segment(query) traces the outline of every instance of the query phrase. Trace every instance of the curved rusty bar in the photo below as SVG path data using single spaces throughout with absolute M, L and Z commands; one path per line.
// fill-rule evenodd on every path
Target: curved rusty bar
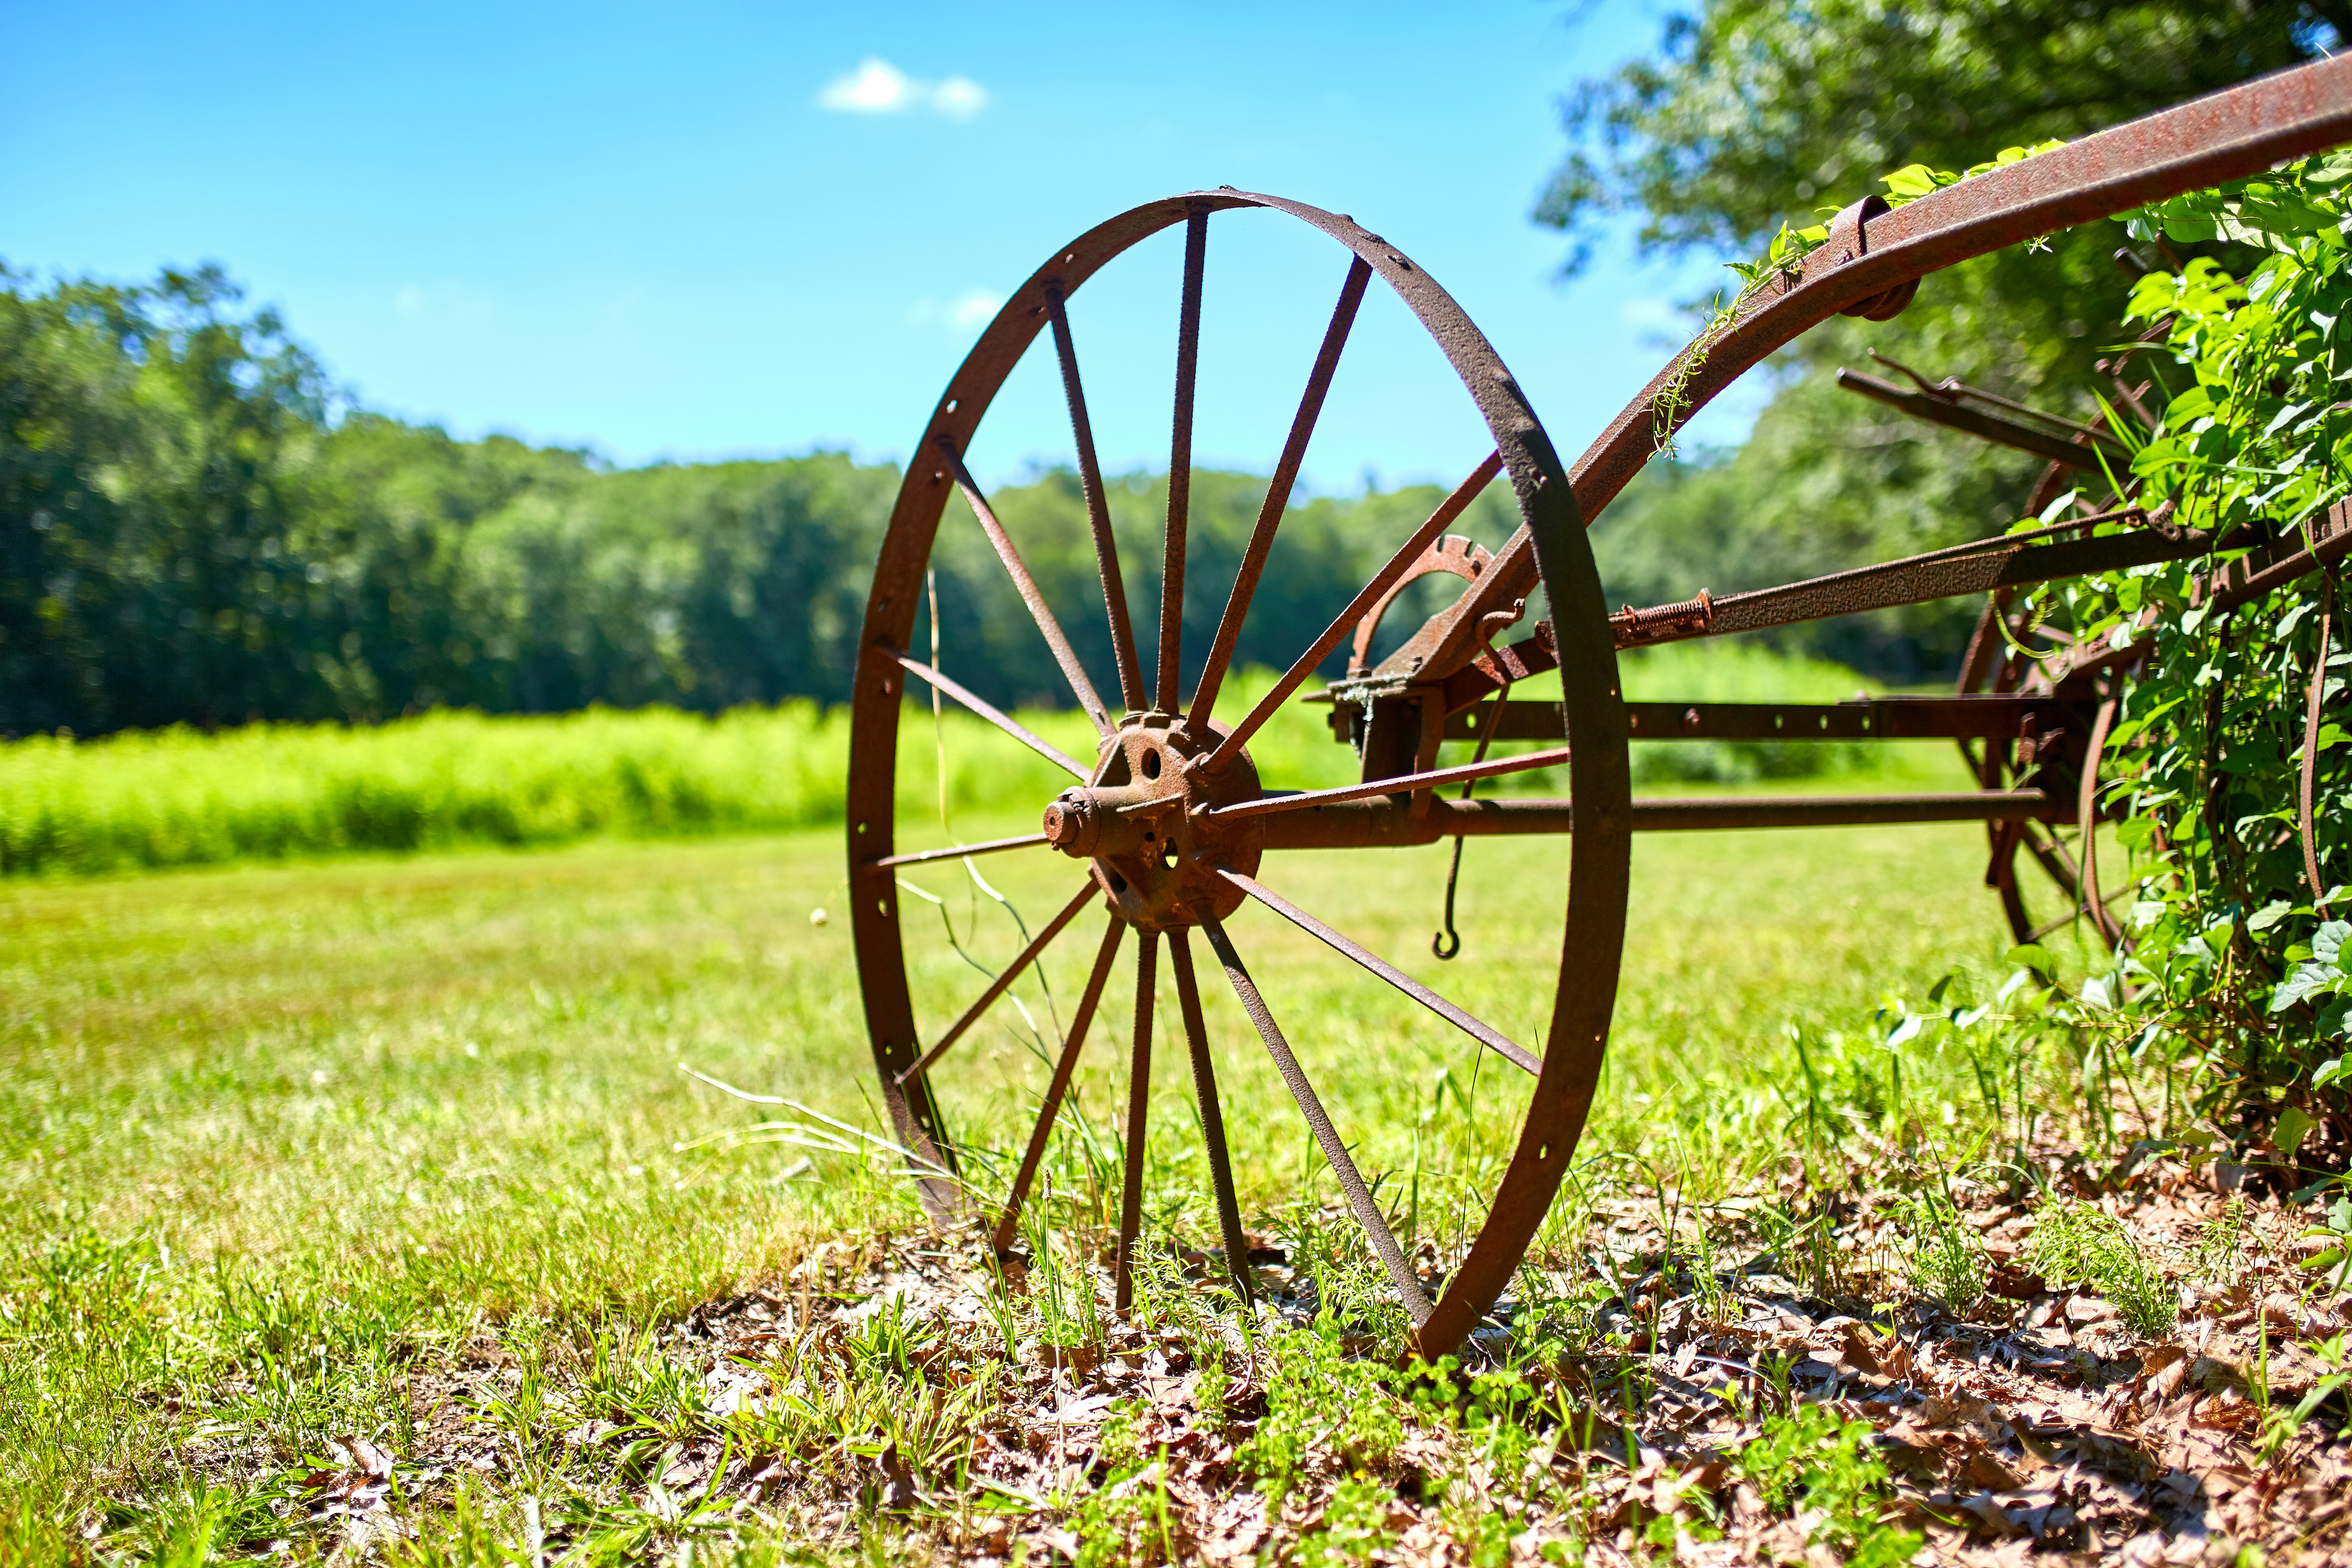
M 1655 453 L 1655 406 L 1662 392 L 1678 383 L 1683 404 L 1670 428 L 1678 429 L 1744 373 L 1821 322 L 1950 266 L 2047 234 L 2259 172 L 2281 161 L 2352 141 L 2352 54 L 2283 71 L 2089 136 L 2068 145 L 1966 180 L 1850 225 L 1852 246 L 1831 243 L 1811 252 L 1793 273 L 1749 296 L 1727 328 L 1675 356 L 1570 468 L 1577 505 L 1588 527 Z M 1474 655 L 1479 617 L 1527 595 L 1535 585 L 1534 551 L 1523 528 L 1453 610 L 1433 621 L 1381 665 L 1381 673 L 1452 674 Z

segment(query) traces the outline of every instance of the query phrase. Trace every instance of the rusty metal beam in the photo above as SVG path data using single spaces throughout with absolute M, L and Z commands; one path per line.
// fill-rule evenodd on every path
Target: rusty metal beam
M 2352 53 L 2280 71 L 1959 182 L 1891 210 L 1862 203 L 1850 243 L 1827 245 L 1740 301 L 1733 322 L 1671 360 L 1570 468 L 1579 514 L 1589 527 L 1654 455 L 1661 437 L 1680 427 L 1746 372 L 1813 327 L 1848 310 L 1861 310 L 1931 273 L 2026 240 L 2262 171 L 2281 161 L 2352 142 Z M 1454 672 L 1475 654 L 1482 618 L 1531 592 L 1538 581 L 1532 542 L 1524 529 L 1510 540 L 1472 589 L 1392 654 L 1379 673 Z
M 1988 694 L 1948 697 L 1880 697 L 1831 704 L 1631 702 L 1626 705 L 1629 738 L 1637 741 L 1843 741 L 1910 739 L 2014 739 L 2030 729 L 2078 719 L 2087 728 L 2095 704 L 2042 695 Z M 1538 700 L 1505 701 L 1493 738 L 1510 741 L 1562 740 L 1566 732 L 1558 704 Z M 1494 706 L 1491 700 L 1447 716 L 1443 737 L 1446 742 L 1471 742 L 1479 739 Z
M 1188 712 L 1187 725 L 1197 733 L 1205 733 L 1266 558 L 1285 513 L 1307 449 L 1373 271 L 1361 258 L 1353 258 L 1350 266 L 1248 542 L 1235 573 L 1226 605 Z
M 992 1247 L 1000 1259 L 1008 1254 L 1018 1236 L 1019 1220 L 1031 1185 L 1042 1162 L 1105 987 L 1115 954 L 1127 927 L 1115 913 L 1110 920 L 1036 1118 L 1027 1147 L 992 1233 Z
M 1646 646 L 1759 630 L 2195 556 L 2213 547 L 2210 534 L 2145 528 L 2056 543 L 1979 542 L 1775 587 L 1713 598 L 1708 621 L 1644 625 L 1638 639 Z M 1443 683 L 1444 707 L 1450 711 L 1470 705 L 1501 684 L 1481 659 L 1457 670 Z M 1515 681 L 1557 667 L 1551 642 L 1538 635 L 1498 650 L 1505 672 Z
M 1212 818 L 1255 816 L 1310 808 L 1316 805 L 1425 789 L 1560 765 L 1570 761 L 1569 750 L 1564 747 L 1544 752 L 1488 760 L 1485 762 L 1380 779 L 1318 791 L 1264 795 L 1255 799 L 1214 808 L 1205 814 Z
M 2021 819 L 2065 820 L 2069 805 L 2039 789 L 1820 797 L 1759 795 L 1727 797 L 1654 797 L 1631 801 L 1626 826 L 1636 832 L 1782 828 Z M 1475 799 L 1454 802 L 1437 797 L 1418 814 L 1408 804 L 1356 802 L 1307 807 L 1265 817 L 1264 846 L 1266 850 L 1409 847 L 1459 836 L 1502 837 L 1569 834 L 1572 827 L 1572 803 L 1563 799 Z
M 1890 405 L 1912 416 L 2094 474 L 2106 473 L 2100 460 L 2104 455 L 2109 468 L 2120 471 L 2128 466 L 2129 453 L 2111 437 L 2086 443 L 2072 440 L 2044 426 L 2000 409 L 1969 405 L 1960 397 L 1906 388 L 1864 373 L 1840 368 L 1836 385 Z
M 935 1045 L 897 1077 L 899 1086 L 925 1073 L 961 1039 L 986 1011 L 1004 993 L 1099 892 L 1090 877 L 1070 900 L 1038 933 L 1017 957 L 996 975 L 979 998 L 945 1032 Z
M 877 868 L 997 853 L 1012 849 L 1046 844 L 1045 834 L 1040 833 L 880 858 L 868 863 Z
M 1353 601 L 1204 759 L 1200 765 L 1213 773 L 1229 765 L 1258 728 L 1270 719 L 1395 583 L 1402 579 L 1425 549 L 1470 506 L 1504 468 L 1499 447 L 1483 460 L 1360 590 Z
M 930 667 L 905 654 L 881 650 L 908 671 L 918 676 L 956 701 L 1082 782 L 1091 777 L 1089 770 L 966 688 Z

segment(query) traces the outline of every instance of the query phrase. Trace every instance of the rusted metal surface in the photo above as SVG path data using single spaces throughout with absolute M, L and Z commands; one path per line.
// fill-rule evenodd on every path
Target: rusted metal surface
M 1502 471 L 1505 460 L 1499 447 L 1471 473 L 1374 575 L 1359 595 L 1261 700 L 1202 764 L 1213 771 L 1225 766 L 1233 754 L 1283 705 L 1348 635 L 1412 570 L 1414 563 Z
M 1240 563 L 1202 676 L 1188 710 L 1187 725 L 1196 732 L 1205 732 L 1274 538 L 1286 510 L 1307 447 L 1371 276 L 1371 268 L 1360 257 L 1353 257 L 1337 302 Z
M 2088 526 L 2092 520 L 2080 520 L 2009 536 L 1976 541 L 1772 588 L 1711 597 L 1677 604 L 1648 609 L 1625 608 L 1611 620 L 1621 647 L 1682 641 L 1759 630 L 1980 593 L 1998 593 L 2042 583 L 2207 553 L 2215 542 L 2200 531 L 2153 526 L 2051 543 L 2052 536 Z M 1486 651 L 1440 683 L 1444 707 L 1450 714 L 1505 684 L 1557 668 L 1557 652 L 1540 626 L 1537 634 L 1506 647 Z M 2135 509 L 2124 509 L 2116 515 L 2147 517 Z
M 1112 727 L 1104 706 L 1037 584 L 953 447 L 942 438 L 940 444 L 940 458 L 948 464 L 961 491 L 981 524 L 1079 703 L 1101 734 L 1108 735 Z
M 1866 374 L 1840 368 L 1835 384 L 1895 407 L 1916 418 L 1970 434 L 1987 441 L 2025 451 L 2092 475 L 2123 471 L 2129 464 L 2129 453 L 2112 437 L 2097 440 L 2069 437 L 2001 408 L 1972 405 L 1959 395 L 1974 391 L 1953 383 L 1946 392 L 1905 388 Z
M 1370 647 L 1378 628 L 1388 609 L 1411 584 L 1427 575 L 1444 573 L 1474 583 L 1492 561 L 1491 552 L 1463 535 L 1444 535 L 1427 546 L 1358 622 L 1353 635 L 1349 673 L 1359 676 L 1369 668 Z
M 2205 593 L 2216 614 L 2227 612 L 2323 567 L 2332 565 L 2352 552 L 2352 502 L 2338 502 L 2323 514 L 2310 520 L 2305 530 L 2230 563 L 2208 579 Z
M 2021 789 L 1816 797 L 1764 795 L 1719 797 L 1677 796 L 1630 799 L 1616 816 L 1626 832 L 1808 827 L 2023 818 L 2064 820 L 2069 805 L 2042 789 Z M 1420 810 L 1391 802 L 1353 802 L 1312 806 L 1263 818 L 1266 851 L 1411 847 L 1454 837 L 1506 837 L 1568 834 L 1576 830 L 1573 802 L 1566 799 L 1488 798 L 1462 801 L 1434 800 Z
M 1540 1060 L 1506 1036 L 1437 993 L 1418 983 L 1365 948 L 1253 879 L 1234 871 L 1222 873 L 1236 887 L 1484 1045 L 1531 1075 L 1540 1071 Z
M 2323 920 L 2333 920 L 2328 905 L 2331 889 L 2322 881 L 2317 864 L 2315 834 L 2315 788 L 2326 673 L 2333 647 L 2332 626 L 2335 606 L 2335 576 L 2331 572 L 2324 580 L 2312 670 L 2307 688 L 2305 731 L 2299 767 L 2298 801 L 2298 828 L 2307 888 Z
M 1213 1058 L 1209 1043 L 1186 929 L 1179 926 L 1169 931 L 1171 966 L 1177 985 L 1207 1159 L 1211 1171 L 1213 1193 L 1229 1272 L 1244 1302 L 1254 1295 L 1247 1238 L 1243 1229 L 1216 1084 Z
M 1202 284 L 1210 208 L 1200 203 L 1189 204 L 1176 361 L 1176 377 L 1163 542 L 1162 596 L 1158 628 L 1158 680 L 1155 708 L 1171 715 L 1180 710 L 1182 612 L 1186 570 L 1192 453 L 1198 365 Z
M 1909 739 L 2014 738 L 2047 718 L 2088 723 L 2092 703 L 2048 695 L 2001 694 L 1871 698 L 1830 704 L 1697 702 L 1627 702 L 1628 735 L 1636 741 L 1853 741 Z M 1563 739 L 1557 706 L 1537 701 L 1505 701 L 1499 710 L 1491 700 L 1447 716 L 1444 735 L 1447 741 L 1474 741 L 1492 721 L 1496 738 L 1509 741 Z
M 1047 836 L 1042 833 L 954 846 L 943 848 L 907 853 L 883 858 L 873 862 L 877 868 L 986 855 L 1047 843 Z
M 1035 1174 L 1045 1154 L 1126 929 L 1125 922 L 1111 917 L 1042 1102 L 1029 1141 L 992 1235 L 992 1248 L 1001 1258 L 1011 1251 L 1017 1237 L 1020 1217 Z
M 1139 1230 L 1147 1134 L 1158 931 L 1146 929 L 1139 933 L 1137 994 L 1125 1123 L 1123 1179 L 1118 1236 L 1114 1259 L 1115 1310 L 1123 1314 L 1132 1310 L 1132 1266 Z
M 1395 795 L 1560 765 L 1570 760 L 1568 747 L 1549 751 L 1377 779 L 1355 785 L 1264 795 L 1210 809 L 1209 816 L 1223 820 L 1259 816 L 1381 795 Z
M 1563 1174 L 1591 1101 L 1615 992 L 1628 870 L 1623 805 L 1630 795 L 1612 637 L 1567 472 L 1501 360 L 1445 292 L 1391 245 L 1349 219 L 1276 198 L 1224 191 L 1192 194 L 1123 215 L 1066 247 L 1001 310 L 942 396 L 918 452 L 961 452 L 1014 363 L 1046 325 L 1053 325 L 1093 520 L 1100 482 L 1063 302 L 1108 260 L 1161 229 L 1245 205 L 1282 212 L 1320 230 L 1352 252 L 1349 282 L 1285 450 L 1294 474 L 1369 277 L 1386 283 L 1432 336 L 1485 422 L 1496 449 L 1307 653 L 1279 689 L 1230 732 L 1205 724 L 1249 604 L 1245 590 L 1227 597 L 1235 636 L 1218 638 L 1191 712 L 1176 720 L 1168 679 L 1153 695 L 1163 712 L 1139 712 L 1121 670 L 1129 708 L 1093 768 L 1073 762 L 936 670 L 917 670 L 973 711 L 1064 766 L 1083 786 L 1056 806 L 1045 838 L 1066 851 L 1083 844 L 1097 877 L 1158 851 L 1161 879 L 1127 905 L 1104 883 L 1121 916 L 1144 926 L 1144 942 L 1205 923 L 1278 1063 L 1289 1054 L 1255 988 L 1213 923 L 1225 899 L 1246 896 L 1219 877 L 1211 898 L 1181 887 L 1195 864 L 1252 874 L 1218 836 L 1258 833 L 1256 819 L 1218 823 L 1208 808 L 1262 793 L 1244 764 L 1248 738 L 1475 499 L 1497 478 L 1507 478 L 1524 530 L 1540 545 L 1532 581 L 1546 593 L 1572 665 L 1563 675 L 1562 730 L 1576 742 L 1570 771 L 1576 795 L 1560 818 L 1574 826 L 1552 1024 L 1515 1155 L 1492 1195 L 1485 1227 L 1433 1304 L 1413 1281 L 1340 1147 L 1335 1164 L 1356 1188 L 1360 1217 L 1414 1311 L 1423 1349 L 1434 1354 L 1456 1345 L 1506 1287 Z M 901 687 L 898 680 L 951 474 L 945 460 L 916 462 L 906 475 L 875 576 L 854 696 L 850 795 L 851 905 L 868 1024 L 894 1131 L 913 1149 L 951 1158 L 919 1058 L 890 871 Z M 1141 788 L 1139 747 L 1147 743 L 1181 766 L 1181 790 Z M 1260 565 L 1285 509 L 1270 495 L 1253 549 Z M 925 1189 L 935 1213 L 952 1212 L 956 1194 L 944 1180 Z M 1134 1239 L 1129 1192 L 1123 1193 L 1121 1277 Z M 1107 599 L 1115 602 L 1116 563 L 1100 529 Z M 1149 1053 L 1148 1025 L 1139 1016 L 1129 1079 Z M 1139 1155 L 1142 1126 L 1130 1126 L 1130 1158 Z M 1516 617 L 1514 610 L 1489 619 L 1486 633 Z
M 1089 524 L 1125 706 L 1129 711 L 1140 711 L 1148 703 L 1090 419 L 1061 287 L 1050 282 L 1041 290 L 1051 321 Z
M 1205 922 L 1204 931 L 1244 1007 L 1323 1152 L 1347 1204 L 1365 1233 L 1416 1328 L 1425 1324 L 1434 1307 L 1410 1267 L 1348 1150 L 1255 984 L 1220 923 L 1213 920 Z
M 897 1087 L 925 1073 L 957 1043 L 1097 895 L 1092 882 L 1083 887 L 1037 934 L 1012 963 L 1007 965 L 929 1049 L 898 1074 Z
M 1022 742 L 1041 756 L 1082 780 L 1089 777 L 1089 770 L 968 689 L 929 666 L 903 654 L 892 656 L 896 663 L 930 684 L 971 711 Z M 890 862 L 887 856 L 866 863 L 873 868 Z
M 1876 610 L 2034 584 L 2207 554 L 2214 542 L 2202 532 L 2149 527 L 2057 542 L 1978 542 L 1769 589 L 1724 595 L 1714 600 L 1712 619 L 1705 627 L 1661 626 L 1642 638 L 1651 644 L 1760 630 Z
M 1571 467 L 1562 463 L 1501 361 L 1443 289 L 1384 240 L 1342 216 L 1237 190 L 1192 193 L 1120 216 L 1060 250 L 999 312 L 943 395 L 902 486 L 873 584 L 855 689 L 850 791 L 851 910 L 869 1028 L 893 1130 L 921 1164 L 953 1169 L 927 1069 L 1097 893 L 1115 910 L 1015 1188 L 1024 1197 L 1127 923 L 1141 928 L 1116 1273 L 1124 1311 L 1139 1226 L 1157 947 L 1168 935 L 1228 1260 L 1247 1289 L 1247 1260 L 1188 933 L 1202 927 L 1431 1355 L 1457 1346 L 1503 1291 L 1551 1203 L 1590 1110 L 1615 998 L 1633 832 L 1982 821 L 1995 846 L 1990 879 L 2022 931 L 2015 863 L 2026 855 L 2077 888 L 2103 923 L 2095 862 L 2076 867 L 2058 836 L 2063 823 L 2092 842 L 2101 751 L 2129 649 L 2086 649 L 2041 664 L 2002 652 L 1998 618 L 1979 629 L 1969 667 L 1991 689 L 1951 699 L 1867 699 L 1842 704 L 1624 704 L 1614 663 L 1618 647 L 1748 631 L 1968 593 L 1991 592 L 1998 615 L 2022 585 L 2205 553 L 2216 544 L 2119 497 L 2112 511 L 1769 590 L 1608 613 L 1584 531 L 1671 431 L 1765 356 L 1838 313 L 1884 321 L 1905 307 L 1924 274 L 2033 236 L 2238 175 L 2352 136 L 2352 62 L 2331 60 L 2259 82 L 1969 180 L 1893 211 L 1874 198 L 1837 215 L 1827 245 L 1743 301 L 1729 324 L 1668 366 Z M 1517 1146 L 1469 1246 L 1435 1299 L 1414 1273 L 1221 921 L 1252 897 L 1535 1075 Z M 1072 657 L 1063 663 L 1074 696 L 1108 733 L 1094 765 L 1076 762 L 906 651 L 946 497 L 961 482 L 1059 662 L 1067 643 L 957 458 L 1015 363 L 1047 324 L 1053 328 L 1120 668 L 1123 716 L 1104 710 Z M 1239 725 L 1208 722 L 1358 307 L 1375 274 L 1414 312 L 1479 410 L 1496 450 L 1402 546 Z M 1209 220 L 1241 206 L 1286 213 L 1347 247 L 1350 266 L 1188 711 L 1178 706 L 1192 405 Z M 1382 847 L 1528 833 L 1569 836 L 1563 941 L 1541 1055 L 1512 1042 L 1258 880 L 1265 851 Z M 1180 222 L 1187 227 L 1155 689 L 1137 663 L 1064 300 L 1113 257 Z M 916 1039 L 892 867 L 1036 844 L 1087 860 L 1091 884 L 929 1054 Z M 896 752 L 908 670 L 1070 772 L 1079 784 L 1046 805 L 1043 835 L 900 855 L 893 847 Z M 1940 795 L 1632 799 L 1626 746 L 1637 739 L 1861 740 L 1958 739 L 1988 787 Z M 1249 738 L 1351 634 L 1357 658 L 1333 692 L 1335 728 L 1360 746 L 1361 784 L 1282 795 L 1256 778 Z M 1917 390 L 1860 377 L 1882 401 L 2078 468 L 2114 438 L 1966 387 L 1914 377 Z M 2205 581 L 2208 602 L 2221 609 L 2352 552 L 2352 527 L 2333 514 L 2304 538 L 2275 540 Z M 1362 670 L 1381 616 L 1403 582 L 1432 569 L 1465 576 L 1466 591 L 1372 670 Z M 1507 476 L 1522 527 L 1491 562 L 1440 536 L 1497 476 Z M 1570 793 L 1560 799 L 1444 799 L 1437 786 L 1543 766 L 1567 768 Z M 1514 681 L 1557 668 L 1559 705 L 1493 700 Z M 1484 747 L 1495 739 L 1566 742 L 1545 754 L 1487 761 Z M 1539 593 L 1550 616 L 1519 642 L 1492 646 Z M 1444 742 L 1477 739 L 1481 756 L 1464 767 L 1435 765 Z M 956 1184 L 941 1175 L 924 1184 L 934 1214 L 956 1211 Z
M 2123 939 L 2102 899 L 2097 870 L 2097 845 L 2095 829 L 2101 818 L 2099 771 L 2105 747 L 2121 708 L 2123 694 L 2120 681 L 2112 694 L 2098 707 L 2079 773 L 2077 803 L 2078 840 L 2080 850 L 2079 903 L 2112 949 Z
M 1704 588 L 1694 599 L 1644 609 L 1627 605 L 1611 620 L 1619 647 L 1628 647 L 1667 639 L 1668 634 L 1704 635 L 1712 629 L 1714 619 L 1713 595 Z
M 1862 222 L 1860 245 L 1819 247 L 1796 269 L 1742 301 L 1736 321 L 1698 346 L 1675 356 L 1570 467 L 1577 509 L 1590 525 L 1654 454 L 1660 435 L 1681 427 L 1748 370 L 1823 321 L 1944 268 L 2075 225 L 2123 214 L 2149 203 L 2260 172 L 2278 162 L 2352 141 L 2352 54 L 2273 74 L 1949 185 Z M 1515 535 L 1480 584 L 1390 657 L 1382 670 L 1454 672 L 1475 653 L 1479 618 L 1528 595 L 1536 578 L 1532 541 Z M 1660 421 L 1658 404 L 1672 387 L 1671 417 Z
M 1223 771 L 1212 772 L 1196 764 L 1218 731 L 1201 737 L 1163 714 L 1142 715 L 1122 730 L 1087 785 L 1065 791 L 1045 808 L 1045 837 L 1060 852 L 1083 860 L 1115 910 L 1129 922 L 1149 930 L 1171 930 L 1194 923 L 1206 913 L 1230 914 L 1241 899 L 1217 874 L 1223 868 L 1253 872 L 1258 868 L 1262 830 L 1255 821 L 1225 818 L 1214 808 L 1223 802 L 1254 800 L 1262 794 L 1255 764 L 1244 749 Z

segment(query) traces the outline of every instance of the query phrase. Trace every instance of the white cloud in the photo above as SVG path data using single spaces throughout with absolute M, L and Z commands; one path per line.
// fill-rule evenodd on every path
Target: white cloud
M 831 110 L 866 114 L 896 113 L 923 106 L 954 120 L 969 120 L 985 108 L 989 95 L 979 84 L 963 76 L 953 76 L 935 84 L 913 79 L 885 59 L 869 56 L 856 69 L 829 82 L 817 96 L 818 106 Z
M 917 84 L 886 60 L 871 57 L 861 63 L 857 69 L 829 83 L 817 98 L 821 107 L 840 111 L 865 113 L 894 112 L 907 108 L 917 94 Z
M 968 77 L 951 76 L 941 82 L 931 92 L 931 105 L 938 112 L 958 120 L 968 120 L 981 111 L 988 103 L 988 93 Z
M 1003 305 L 1006 296 L 988 289 L 971 289 L 944 300 L 928 296 L 919 298 L 909 305 L 905 319 L 908 325 L 915 327 L 939 326 L 953 335 L 969 336 L 985 325 Z
M 964 292 L 948 302 L 945 313 L 948 321 L 960 329 L 974 330 L 985 324 L 1005 304 L 1005 297 L 987 289 L 978 289 Z

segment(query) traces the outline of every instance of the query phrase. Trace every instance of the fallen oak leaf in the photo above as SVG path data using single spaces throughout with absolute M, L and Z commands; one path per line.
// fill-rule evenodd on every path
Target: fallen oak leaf
M 1979 1447 L 1969 1452 L 1960 1468 L 1960 1479 L 1988 1491 L 2011 1491 L 2020 1489 L 2023 1483 L 2021 1478 L 1987 1447 Z
M 875 1468 L 880 1481 L 877 1502 L 881 1510 L 897 1511 L 910 1508 L 917 1500 L 917 1489 L 913 1475 L 900 1458 L 895 1441 L 887 1445 L 875 1459 Z
M 2028 1533 L 1990 1491 L 1981 1491 L 1960 1501 L 1958 1506 L 1970 1519 L 1974 1527 L 1999 1537 L 2007 1538 L 2022 1537 Z

